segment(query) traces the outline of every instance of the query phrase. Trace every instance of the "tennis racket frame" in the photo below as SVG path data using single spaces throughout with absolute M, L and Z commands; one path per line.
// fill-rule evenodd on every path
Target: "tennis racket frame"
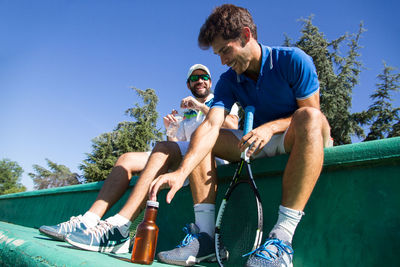
M 226 192 L 220 206 L 217 217 L 216 221 L 215 234 L 215 250 L 217 261 L 219 266 L 223 266 L 223 261 L 220 253 L 223 248 L 221 242 L 221 230 L 222 220 L 226 206 L 232 193 L 237 186 L 242 183 L 248 183 L 253 192 L 255 196 L 257 207 L 257 226 L 256 235 L 253 246 L 252 250 L 254 250 L 260 246 L 262 240 L 263 230 L 263 211 L 262 207 L 261 198 L 254 179 L 251 168 L 250 159 L 246 154 L 247 152 L 247 148 L 241 155 L 241 159 L 235 171 L 234 175 Z M 246 110 L 244 135 L 248 133 L 252 128 L 254 109 L 253 107 L 248 107 L 249 111 Z M 248 174 L 248 179 L 240 179 L 242 172 L 244 166 L 246 166 Z

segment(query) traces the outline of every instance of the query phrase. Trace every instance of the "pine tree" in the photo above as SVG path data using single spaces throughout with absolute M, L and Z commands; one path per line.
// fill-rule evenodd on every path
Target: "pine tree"
M 351 143 L 351 135 L 355 134 L 359 136 L 363 136 L 363 130 L 357 123 L 350 111 L 352 99 L 352 89 L 357 85 L 362 65 L 358 60 L 360 47 L 359 45 L 360 37 L 365 30 L 361 22 L 359 30 L 356 34 L 345 34 L 330 42 L 318 28 L 312 24 L 312 16 L 306 19 L 302 19 L 303 27 L 301 31 L 302 35 L 298 41 L 293 45 L 300 48 L 313 58 L 314 63 L 316 67 L 320 84 L 320 101 L 321 109 L 329 121 L 331 128 L 331 134 L 334 140 L 335 145 Z M 347 44 L 348 49 L 345 57 L 340 56 L 341 52 L 340 49 L 343 43 Z M 290 40 L 286 35 L 284 43 L 291 46 Z
M 392 137 L 396 137 L 400 136 L 400 115 L 399 117 L 400 112 L 400 108 L 399 108 L 395 110 L 396 114 L 396 119 L 397 123 L 394 124 L 391 131 L 388 135 L 387 137 L 390 138 Z
M 69 168 L 64 165 L 54 163 L 48 159 L 46 159 L 47 164 L 50 169 L 47 169 L 38 165 L 33 165 L 33 170 L 34 168 L 35 173 L 27 173 L 33 179 L 34 187 L 37 190 L 50 188 L 61 187 L 71 185 L 80 184 L 81 180 L 80 176 L 76 173 L 72 173 Z
M 389 137 L 400 136 L 400 108 L 393 108 L 392 105 L 393 100 L 391 95 L 399 90 L 400 86 L 400 73 L 393 73 L 395 69 L 389 66 L 383 61 L 384 68 L 382 74 L 377 75 L 378 83 L 376 84 L 377 90 L 369 97 L 374 101 L 367 111 L 356 114 L 359 122 L 364 125 L 366 124 L 370 126 L 368 134 L 364 141 L 382 139 Z
M 128 109 L 125 113 L 129 116 L 135 119 L 135 122 L 127 121 L 119 123 L 115 129 L 111 132 L 102 134 L 92 140 L 92 153 L 87 154 L 87 159 L 78 167 L 83 171 L 83 175 L 87 182 L 91 182 L 105 180 L 110 172 L 119 156 L 126 152 L 143 151 L 149 151 L 156 141 L 161 140 L 162 132 L 156 127 L 158 115 L 156 108 L 158 102 L 158 98 L 153 89 L 148 89 L 144 91 L 139 89 L 133 88 L 143 101 L 144 105 L 140 106 L 136 102 L 135 107 Z

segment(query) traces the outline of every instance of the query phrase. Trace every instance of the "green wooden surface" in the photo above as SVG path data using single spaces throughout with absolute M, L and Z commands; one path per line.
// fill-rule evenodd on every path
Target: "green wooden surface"
M 94 266 L 98 267 L 121 266 L 138 266 L 138 264 L 134 264 L 130 262 L 131 255 L 127 253 L 122 254 L 102 253 L 80 250 L 75 248 L 64 242 L 56 241 L 39 234 L 38 229 L 0 222 L 0 266 Z M 150 266 L 170 266 L 156 261 Z
M 400 251 L 400 172 L 400 137 L 330 148 L 325 150 L 324 169 L 306 208 L 305 215 L 297 228 L 293 243 L 295 251 L 294 258 L 295 266 L 398 266 L 396 252 Z M 50 225 L 58 223 L 87 210 L 95 198 L 102 183 L 89 184 L 0 196 L 0 221 L 36 228 L 44 224 Z M 182 240 L 184 233 L 180 231 L 184 225 L 194 220 L 190 189 L 186 187 L 178 193 L 170 206 L 165 203 L 166 190 L 159 194 L 160 207 L 157 222 L 160 228 L 158 251 L 172 248 Z M 252 164 L 254 175 L 262 197 L 264 212 L 264 232 L 268 233 L 276 221 L 281 195 L 281 178 L 288 156 L 282 156 L 255 160 Z M 218 167 L 220 187 L 218 192 L 217 205 L 220 201 L 237 164 Z M 105 217 L 115 214 L 126 200 L 127 193 Z M 4 231 L 4 224 L 0 224 L 0 231 Z M 77 252 L 70 249 L 72 255 Z M 42 255 L 47 255 L 44 250 Z

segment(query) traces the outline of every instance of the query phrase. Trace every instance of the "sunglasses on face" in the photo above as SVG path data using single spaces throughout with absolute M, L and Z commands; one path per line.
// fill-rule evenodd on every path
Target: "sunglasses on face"
M 204 74 L 200 75 L 192 75 L 189 77 L 189 81 L 194 82 L 198 81 L 200 78 L 205 81 L 206 81 L 210 80 L 210 76 L 207 74 Z

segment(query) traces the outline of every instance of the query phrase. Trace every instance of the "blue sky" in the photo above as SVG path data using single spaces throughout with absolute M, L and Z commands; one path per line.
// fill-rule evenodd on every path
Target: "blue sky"
M 197 36 L 200 27 L 213 8 L 227 1 L 150 1 L 118 0 L 111 1 L 93 0 L 0 0 L 0 159 L 7 158 L 17 162 L 25 170 L 21 181 L 31 190 L 33 186 L 31 179 L 26 173 L 33 171 L 32 164 L 46 166 L 45 158 L 67 166 L 73 171 L 79 173 L 78 167 L 91 151 L 91 140 L 102 133 L 112 131 L 119 121 L 130 120 L 123 112 L 140 100 L 130 87 L 155 89 L 159 99 L 158 111 L 160 116 L 159 126 L 163 128 L 161 118 L 173 108 L 178 108 L 178 100 L 190 94 L 185 85 L 185 76 L 188 69 L 193 63 L 203 63 L 210 68 L 215 83 L 220 74 L 227 69 L 212 52 L 199 49 L 197 45 Z M 258 27 L 259 41 L 270 46 L 282 45 L 286 32 L 295 42 L 300 35 L 301 24 L 297 19 L 314 14 L 314 24 L 331 40 L 346 32 L 357 32 L 360 21 L 364 21 L 366 30 L 360 42 L 363 46 L 361 59 L 365 68 L 360 77 L 360 83 L 353 92 L 353 111 L 366 110 L 371 103 L 369 96 L 375 88 L 376 76 L 382 72 L 382 60 L 395 67 L 400 67 L 400 57 L 397 46 L 400 42 L 400 25 L 398 21 L 398 12 L 400 5 L 398 1 L 344 0 L 334 1 L 318 0 L 288 1 L 233 1 L 229 2 L 249 9 Z M 399 107 L 400 97 L 397 93 L 394 104 Z

